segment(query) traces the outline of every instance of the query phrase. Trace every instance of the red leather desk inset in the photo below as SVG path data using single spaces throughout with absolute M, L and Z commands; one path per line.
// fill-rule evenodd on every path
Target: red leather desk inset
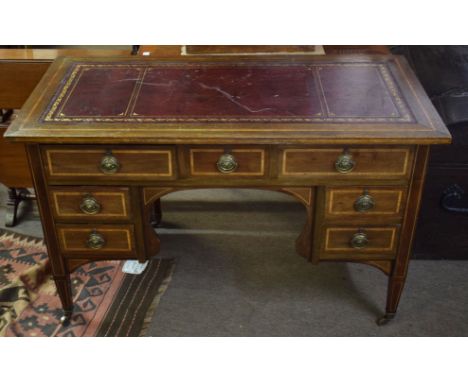
M 133 258 L 144 261 L 160 251 L 160 241 L 150 224 L 152 206 L 163 195 L 176 190 L 205 187 L 240 187 L 270 189 L 291 194 L 305 207 L 307 220 L 296 246 L 298 253 L 310 261 L 354 261 L 376 266 L 389 276 L 386 314 L 378 323 L 384 323 L 395 314 L 404 284 L 424 176 L 429 145 L 451 142 L 449 134 L 405 62 L 394 56 L 297 57 L 292 59 L 257 60 L 196 59 L 160 60 L 110 59 L 60 59 L 54 63 L 7 133 L 8 139 L 26 141 L 36 187 L 53 270 L 67 321 L 73 310 L 68 275 L 79 265 L 92 260 Z
M 44 121 L 125 121 L 185 121 L 193 119 L 199 121 L 224 121 L 230 118 L 237 121 L 281 121 L 285 122 L 324 121 L 332 122 L 353 119 L 368 122 L 384 121 L 409 122 L 413 120 L 387 66 L 381 63 L 359 63 L 348 62 L 339 64 L 327 63 L 319 64 L 287 63 L 225 64 L 202 63 L 182 64 L 166 63 L 117 65 L 110 63 L 93 64 L 79 63 L 73 65 L 65 82 L 57 95 L 58 101 L 53 104 L 44 117 Z

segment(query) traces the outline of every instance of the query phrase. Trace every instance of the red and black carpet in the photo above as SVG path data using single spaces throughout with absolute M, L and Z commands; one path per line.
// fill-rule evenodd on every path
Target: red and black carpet
M 81 267 L 72 273 L 72 284 L 75 308 L 71 323 L 66 327 L 61 326 L 59 320 L 62 313 L 61 306 L 49 269 L 46 248 L 42 240 L 0 229 L 0 336 L 142 336 L 156 306 L 170 281 L 174 265 L 174 259 L 152 259 L 141 276 L 122 273 L 122 261 L 102 261 L 88 264 Z

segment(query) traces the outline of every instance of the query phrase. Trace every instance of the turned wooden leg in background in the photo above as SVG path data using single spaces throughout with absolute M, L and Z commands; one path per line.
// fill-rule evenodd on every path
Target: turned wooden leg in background
M 13 113 L 13 109 L 0 109 L 0 122 L 3 123 L 7 122 L 10 117 L 11 117 Z
M 35 200 L 35 195 L 33 195 L 25 188 L 19 188 L 21 189 L 13 188 L 8 188 L 8 196 L 5 220 L 5 226 L 12 227 L 16 225 L 18 220 L 18 212 L 19 204 L 23 201 Z
M 154 227 L 159 227 L 162 220 L 162 216 L 161 201 L 162 200 L 158 199 L 154 202 L 153 209 L 151 219 L 151 225 Z
M 17 214 L 18 208 L 20 201 L 16 188 L 9 188 L 8 191 L 8 198 L 6 206 L 5 222 L 5 226 L 10 227 L 12 227 L 16 225 L 17 219 Z

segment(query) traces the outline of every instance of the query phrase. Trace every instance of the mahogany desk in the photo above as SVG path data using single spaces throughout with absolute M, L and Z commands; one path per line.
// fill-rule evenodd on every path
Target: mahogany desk
M 405 281 L 430 145 L 450 143 L 450 135 L 405 61 L 395 56 L 350 56 L 343 55 L 269 59 L 253 58 L 171 58 L 159 60 L 127 58 L 59 58 L 49 69 L 6 134 L 7 139 L 26 143 L 54 277 L 64 310 L 63 322 L 70 320 L 73 308 L 69 273 L 86 262 L 108 259 L 137 259 L 142 262 L 158 253 L 161 243 L 150 223 L 152 204 L 162 196 L 175 190 L 214 187 L 260 188 L 289 193 L 304 205 L 307 220 L 296 246 L 299 254 L 313 263 L 324 261 L 348 261 L 365 263 L 377 267 L 389 276 L 386 314 L 377 321 L 382 325 L 395 315 Z

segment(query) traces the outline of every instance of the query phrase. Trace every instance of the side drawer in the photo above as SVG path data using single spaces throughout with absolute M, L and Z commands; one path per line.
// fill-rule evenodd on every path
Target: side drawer
M 109 220 L 129 220 L 131 217 L 131 210 L 129 193 L 129 189 L 124 187 L 51 187 L 49 191 L 49 198 L 53 213 L 57 220 L 81 220 L 86 221 Z
M 413 156 L 413 149 L 409 147 L 388 147 L 382 148 L 352 147 L 348 148 L 338 147 L 318 147 L 300 148 L 284 148 L 280 150 L 280 165 L 279 174 L 283 177 L 296 177 L 303 178 L 321 176 L 346 179 L 365 179 L 388 178 L 393 179 L 408 178 L 410 172 Z
M 65 256 L 80 255 L 99 255 L 108 254 L 114 257 L 133 257 L 135 250 L 134 227 L 131 225 L 99 225 L 95 226 L 81 225 L 58 225 L 57 230 L 61 251 Z
M 82 178 L 147 180 L 154 179 L 174 179 L 177 174 L 174 147 L 154 147 L 124 148 L 101 147 L 93 146 L 70 146 L 66 147 L 46 146 L 42 152 L 46 173 L 49 179 L 78 179 Z
M 260 147 L 240 147 L 233 148 L 227 151 L 222 147 L 191 147 L 189 150 L 189 166 L 190 176 L 201 177 L 222 177 L 226 176 L 233 177 L 261 177 L 265 176 L 267 165 L 267 149 Z
M 378 259 L 390 259 L 395 257 L 399 235 L 399 225 L 393 226 L 377 227 L 327 226 L 323 228 L 322 237 L 323 238 L 321 252 L 321 259 L 352 259 L 356 260 L 369 258 Z
M 401 218 L 405 207 L 406 187 L 363 187 L 329 187 L 326 189 L 325 212 L 325 219 L 362 218 L 368 217 L 373 219 L 380 218 Z

